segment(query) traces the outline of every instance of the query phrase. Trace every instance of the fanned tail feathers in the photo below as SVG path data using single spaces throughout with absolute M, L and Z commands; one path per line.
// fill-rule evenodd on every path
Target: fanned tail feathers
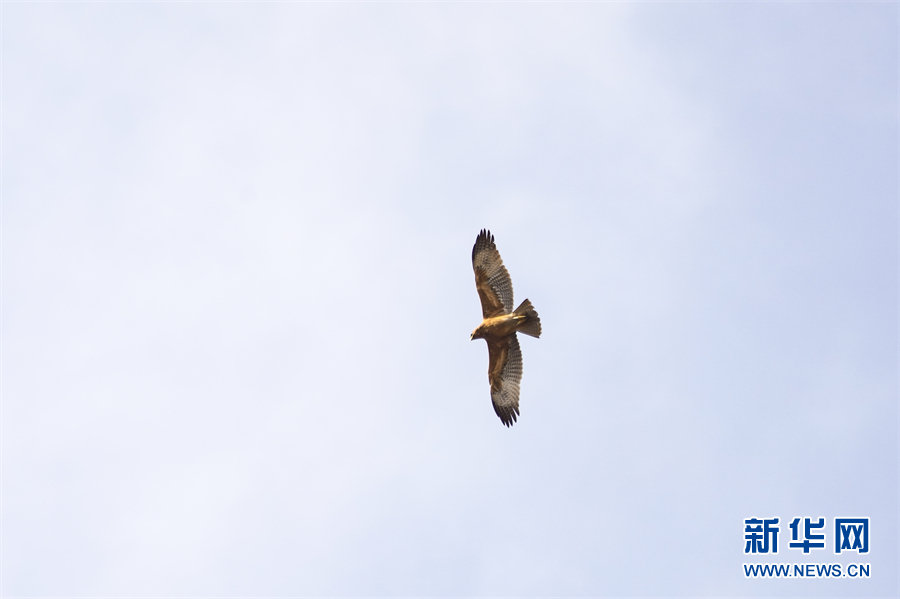
M 528 299 L 525 299 L 522 303 L 513 313 L 517 315 L 525 315 L 525 320 L 518 326 L 517 331 L 536 338 L 539 338 L 541 334 L 541 323 L 538 314 Z

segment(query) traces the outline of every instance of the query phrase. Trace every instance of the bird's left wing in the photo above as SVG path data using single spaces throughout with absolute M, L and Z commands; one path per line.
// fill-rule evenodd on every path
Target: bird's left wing
M 519 392 L 523 369 L 522 356 L 516 334 L 514 333 L 498 342 L 488 342 L 489 356 L 489 378 L 491 385 L 491 395 L 493 406 L 497 415 L 507 427 L 511 426 L 517 419 L 519 412 Z
M 476 279 L 476 286 L 482 305 L 484 319 L 513 312 L 514 307 L 512 282 L 494 242 L 493 237 L 488 230 L 482 230 L 476 240 L 473 250 L 472 258 Z

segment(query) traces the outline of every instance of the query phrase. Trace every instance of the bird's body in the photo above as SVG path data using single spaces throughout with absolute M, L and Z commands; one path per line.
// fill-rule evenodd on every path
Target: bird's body
M 489 341 L 497 341 L 514 333 L 520 324 L 525 320 L 525 316 L 513 313 L 500 315 L 495 317 L 485 318 L 482 323 L 473 333 L 473 339 L 483 338 Z
M 519 411 L 519 385 L 522 373 L 522 358 L 516 331 L 538 338 L 541 333 L 541 324 L 537 313 L 527 298 L 517 309 L 513 310 L 513 290 L 511 280 L 489 231 L 482 230 L 475 243 L 472 259 L 476 278 L 476 287 L 482 304 L 483 322 L 471 334 L 472 339 L 484 338 L 489 348 L 489 367 L 488 371 L 492 401 L 495 411 L 505 425 L 509 426 L 516 421 Z

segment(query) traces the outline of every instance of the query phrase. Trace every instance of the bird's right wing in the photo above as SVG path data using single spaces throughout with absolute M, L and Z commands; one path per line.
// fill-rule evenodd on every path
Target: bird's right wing
M 519 411 L 519 392 L 523 369 L 522 355 L 515 332 L 514 333 L 498 342 L 488 342 L 489 356 L 489 378 L 491 385 L 491 396 L 494 410 L 503 423 L 508 427 L 516 422 Z
M 483 317 L 487 318 L 510 313 L 514 310 L 512 282 L 494 242 L 493 236 L 486 230 L 482 230 L 476 240 L 473 250 L 472 258 L 476 279 L 476 287 L 481 301 L 483 312 Z

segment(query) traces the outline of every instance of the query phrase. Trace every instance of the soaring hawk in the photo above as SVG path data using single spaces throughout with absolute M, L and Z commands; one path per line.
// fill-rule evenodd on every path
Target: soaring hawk
M 489 352 L 489 366 L 488 373 L 494 410 L 507 428 L 516 421 L 519 413 L 519 386 L 522 375 L 522 356 L 516 334 L 517 331 L 538 338 L 541 333 L 541 324 L 537 313 L 527 298 L 517 309 L 513 310 L 513 286 L 490 232 L 482 229 L 476 240 L 473 250 L 472 258 L 477 290 L 482 304 L 483 322 L 471 333 L 471 339 L 486 339 Z

